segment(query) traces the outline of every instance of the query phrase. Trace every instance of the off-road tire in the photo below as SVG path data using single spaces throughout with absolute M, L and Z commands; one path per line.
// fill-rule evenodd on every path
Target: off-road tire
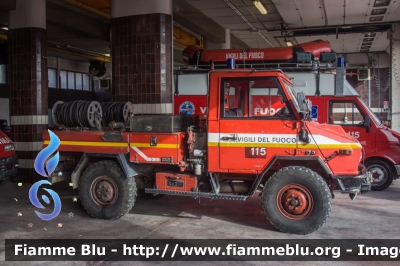
M 325 180 L 315 172 L 307 168 L 299 166 L 292 166 L 282 168 L 273 174 L 266 183 L 262 195 L 262 205 L 266 216 L 275 227 L 283 232 L 288 233 L 305 235 L 315 231 L 323 225 L 329 216 L 331 209 L 332 200 L 330 191 Z M 296 206 L 301 209 L 306 208 L 301 214 L 291 213 L 289 212 L 295 209 L 288 210 L 289 206 L 285 206 L 283 202 L 294 202 L 290 200 L 294 194 L 301 196 L 301 200 L 291 206 Z
M 372 182 L 371 185 L 371 189 L 375 191 L 380 191 L 384 190 L 390 186 L 393 180 L 393 172 L 390 166 L 385 162 L 381 160 L 377 159 L 371 159 L 373 160 L 368 160 L 365 162 L 365 166 L 368 172 L 370 170 L 374 181 L 374 174 L 379 174 L 377 175 L 383 174 L 383 179 L 378 182 Z
M 79 193 L 81 202 L 84 208 L 92 217 L 100 219 L 113 220 L 118 219 L 130 211 L 135 203 L 137 192 L 135 179 L 126 177 L 118 164 L 112 161 L 100 161 L 89 166 L 84 172 L 80 178 L 79 183 Z M 114 188 L 114 193 L 111 193 L 112 200 L 108 203 L 106 201 L 102 202 L 96 191 L 100 190 L 102 184 L 106 184 L 106 188 Z

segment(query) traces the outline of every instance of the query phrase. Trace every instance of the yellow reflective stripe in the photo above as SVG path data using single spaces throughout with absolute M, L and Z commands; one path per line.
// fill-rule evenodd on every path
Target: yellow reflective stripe
M 295 143 L 289 144 L 281 144 L 277 143 L 273 144 L 269 143 L 270 144 L 262 143 L 224 143 L 212 142 L 208 142 L 208 146 L 213 147 L 221 146 L 222 147 L 260 147 L 281 148 L 322 148 L 320 149 L 334 148 L 347 149 L 345 148 L 361 149 L 361 146 L 356 143 L 352 144 L 342 144 L 338 143 L 334 144 L 298 144 L 298 147 Z
M 309 148 L 318 147 L 321 149 L 329 149 L 333 148 L 344 149 L 352 148 L 353 149 L 361 149 L 361 146 L 355 143 L 353 144 L 347 144 L 349 143 L 343 144 L 338 143 L 336 144 L 318 144 L 318 146 L 314 144 L 299 144 L 298 148 Z
M 223 147 L 268 147 L 287 148 L 295 148 L 297 147 L 296 144 L 282 144 L 274 143 L 275 144 L 268 143 L 270 144 L 264 143 L 220 143 L 220 146 Z M 209 142 L 209 146 L 215 146 L 210 144 Z M 214 145 L 217 146 L 219 145 Z M 218 144 L 217 142 L 216 144 Z
M 126 148 L 128 147 L 128 143 L 124 142 L 101 142 L 81 141 L 61 141 L 60 143 L 60 147 L 61 145 L 70 146 L 78 146 L 105 147 L 121 147 Z M 44 144 L 49 144 L 50 141 L 45 139 Z
M 150 146 L 150 143 L 130 143 L 130 147 L 137 147 L 154 148 L 179 148 L 179 145 L 177 144 L 158 144 L 155 146 Z

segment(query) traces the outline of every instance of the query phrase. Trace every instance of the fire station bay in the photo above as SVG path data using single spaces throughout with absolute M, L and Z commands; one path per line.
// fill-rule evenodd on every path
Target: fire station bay
M 70 239 L 65 243 L 91 239 L 91 245 L 104 240 L 190 240 L 187 245 L 217 246 L 220 240 L 233 239 L 229 251 L 235 256 L 245 240 L 295 240 L 301 245 L 312 239 L 348 240 L 363 239 L 374 241 L 399 238 L 400 162 L 400 1 L 388 0 L 300 0 L 28 0 L 1 0 L 0 5 L 0 222 L 0 260 L 65 260 L 86 260 L 71 255 L 66 259 L 28 254 L 33 242 L 14 242 L 19 239 L 42 239 L 41 246 L 55 247 L 49 239 Z M 150 254 L 126 257 L 117 247 L 111 252 L 108 248 L 88 260 L 149 259 Z M 355 246 L 352 253 L 343 249 L 339 259 L 358 261 L 385 258 L 377 242 L 378 253 L 372 259 L 362 255 L 362 248 Z M 180 252 L 177 242 L 154 248 L 154 260 L 163 260 L 165 254 Z M 332 259 L 324 241 L 320 252 L 298 260 Z M 218 256 L 207 260 L 234 260 L 238 257 Z M 241 260 L 264 260 L 246 253 Z M 202 261 L 204 257 L 189 257 L 188 261 Z

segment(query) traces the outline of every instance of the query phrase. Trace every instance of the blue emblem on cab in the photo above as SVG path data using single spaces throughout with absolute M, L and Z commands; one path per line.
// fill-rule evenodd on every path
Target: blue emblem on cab
M 183 102 L 179 107 L 179 111 L 181 115 L 182 114 L 191 115 L 195 113 L 195 106 L 192 102 L 188 101 Z

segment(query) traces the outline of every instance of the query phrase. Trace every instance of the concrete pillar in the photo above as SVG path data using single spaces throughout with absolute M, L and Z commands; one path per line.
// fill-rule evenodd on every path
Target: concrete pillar
M 115 0 L 111 2 L 111 38 L 112 80 L 113 100 L 122 102 L 127 101 L 131 101 L 134 105 L 134 109 L 135 113 L 144 114 L 173 114 L 172 69 L 172 0 L 134 0 L 130 1 L 122 0 Z
M 12 138 L 15 143 L 15 147 L 19 160 L 19 167 L 17 179 L 16 181 L 20 182 L 33 183 L 43 178 L 34 171 L 34 161 L 38 153 L 42 147 L 42 140 L 41 135 L 48 125 L 48 96 L 47 83 L 46 12 L 46 0 L 16 0 L 16 10 L 9 11 L 9 30 L 8 34 L 9 56 L 9 73 L 11 129 Z
M 392 104 L 391 113 L 391 126 L 394 131 L 400 132 L 400 26 L 397 22 L 393 27 L 393 31 L 391 45 L 392 45 L 391 54 L 392 58 L 391 67 L 391 100 Z
M 225 43 L 215 43 L 209 40 L 205 39 L 204 46 L 204 48 L 213 50 L 214 49 L 230 49 L 231 47 L 231 32 L 229 29 L 225 29 Z

